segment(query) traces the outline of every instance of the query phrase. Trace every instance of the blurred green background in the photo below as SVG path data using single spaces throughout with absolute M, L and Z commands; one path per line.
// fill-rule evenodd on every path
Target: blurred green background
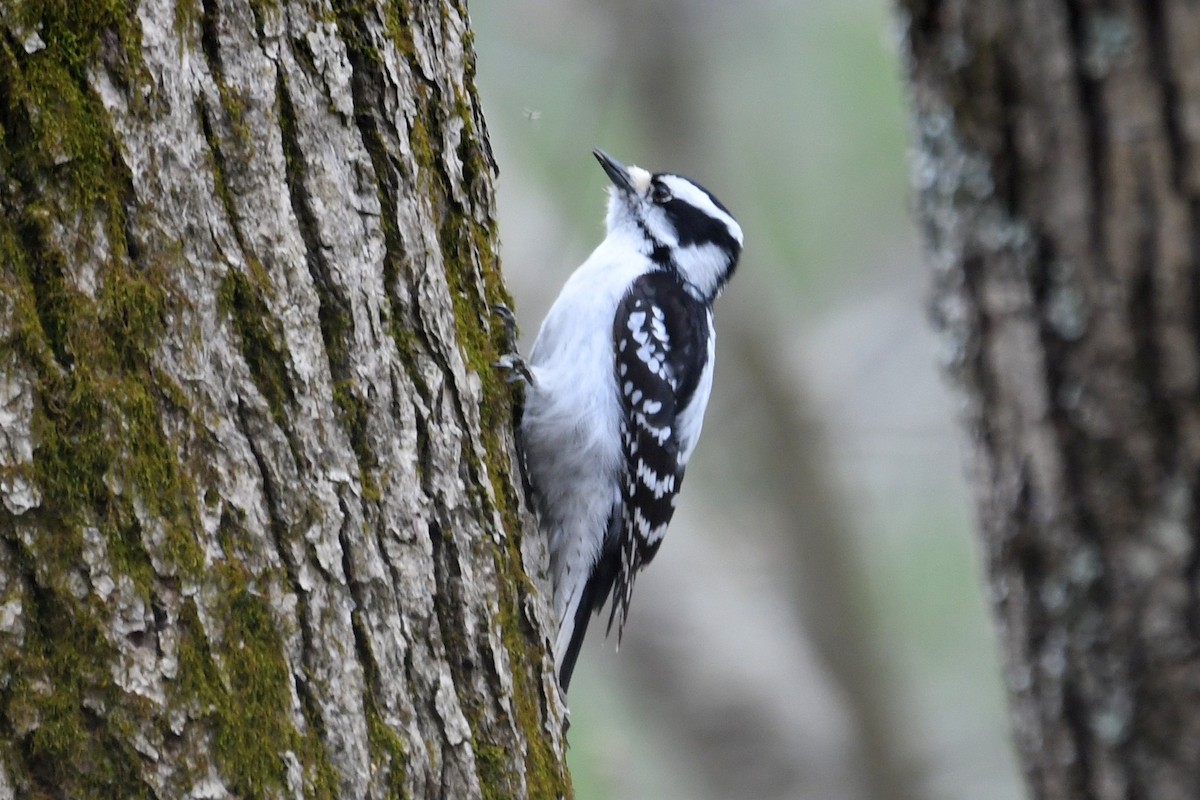
M 909 211 L 904 102 L 896 20 L 882 0 L 757 0 L 753 2 L 482 0 L 471 5 L 479 86 L 500 173 L 499 206 L 504 263 L 527 349 L 559 287 L 602 237 L 606 179 L 589 152 L 598 145 L 627 163 L 690 175 L 718 195 L 743 224 L 747 246 L 738 272 L 717 308 L 718 373 L 703 440 L 689 469 L 678 516 L 655 563 L 640 579 L 621 653 L 594 625 L 571 690 L 570 760 L 579 800 L 706 798 L 957 798 L 1013 800 L 1022 794 L 1007 735 L 999 656 L 987 614 L 965 483 L 966 454 L 955 427 L 955 398 L 937 375 L 938 343 L 925 322 L 926 273 Z

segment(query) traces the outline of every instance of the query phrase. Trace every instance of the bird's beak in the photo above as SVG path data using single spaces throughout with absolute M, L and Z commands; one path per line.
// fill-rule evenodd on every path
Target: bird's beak
M 594 155 L 614 185 L 624 191 L 633 193 L 634 189 L 629 171 L 624 165 L 598 148 L 593 150 Z

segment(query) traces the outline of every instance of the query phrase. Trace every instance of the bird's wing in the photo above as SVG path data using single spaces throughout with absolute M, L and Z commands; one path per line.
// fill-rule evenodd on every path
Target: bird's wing
M 617 562 L 596 566 L 610 573 L 612 604 L 608 628 L 617 620 L 618 642 L 627 616 L 636 573 L 654 558 L 672 517 L 684 473 L 680 450 L 679 416 L 692 400 L 706 364 L 708 321 L 705 309 L 670 272 L 654 272 L 637 279 L 619 305 L 613 328 L 616 380 L 623 407 L 622 434 L 625 468 L 620 525 L 610 526 L 618 541 L 607 543 L 602 557 Z M 602 592 L 596 602 L 601 604 L 609 592 Z

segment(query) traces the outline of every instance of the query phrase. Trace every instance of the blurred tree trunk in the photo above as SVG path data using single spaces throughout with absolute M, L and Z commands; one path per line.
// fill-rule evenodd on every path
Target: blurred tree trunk
M 974 456 L 974 480 L 993 602 L 1004 648 L 1017 743 L 1032 795 L 1038 798 L 1194 798 L 1200 783 L 1200 565 L 1198 499 L 1200 488 L 1200 32 L 1200 6 L 1186 0 L 1092 3 L 1079 0 L 902 0 L 915 119 L 915 178 L 919 208 L 935 273 L 935 316 L 943 332 L 951 372 L 962 386 Z
M 474 57 L 462 3 L 348 2 L 29 0 L 0 6 L 0 734 L 0 797 L 340 797 L 555 798 L 568 796 L 557 687 L 546 654 L 543 606 L 525 570 L 538 564 L 532 525 L 513 486 L 509 398 L 488 367 L 501 343 L 487 307 L 506 298 L 495 256 L 492 162 L 472 80 Z

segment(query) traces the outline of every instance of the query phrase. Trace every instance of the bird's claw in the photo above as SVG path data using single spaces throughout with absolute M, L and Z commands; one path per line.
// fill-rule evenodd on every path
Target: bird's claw
M 493 363 L 493 366 L 507 373 L 505 380 L 509 383 L 524 382 L 531 385 L 537 383 L 526 361 L 518 354 L 514 352 L 501 355 L 499 359 Z
M 517 350 L 517 320 L 511 309 L 501 304 L 493 304 L 491 308 L 492 313 L 500 318 L 505 328 L 506 351 L 492 366 L 507 372 L 506 379 L 508 383 L 524 382 L 530 385 L 535 385 L 535 379 L 527 363 Z
M 493 304 L 490 308 L 493 314 L 500 318 L 505 328 L 506 341 L 508 350 L 516 352 L 517 328 L 517 322 L 514 312 L 506 306 L 502 304 Z

